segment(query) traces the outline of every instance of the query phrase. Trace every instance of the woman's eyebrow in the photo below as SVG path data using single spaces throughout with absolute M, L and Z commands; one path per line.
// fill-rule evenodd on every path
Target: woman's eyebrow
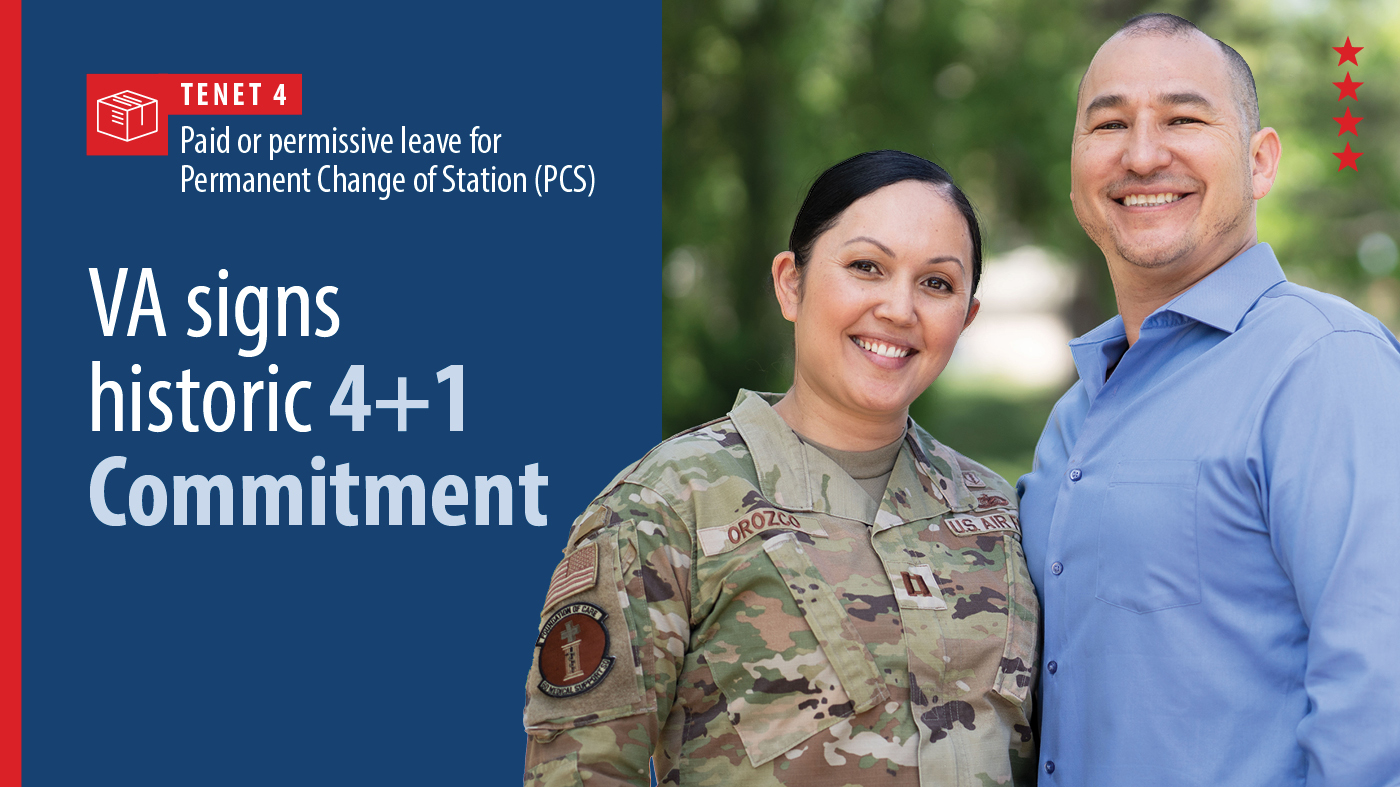
M 858 236 L 847 241 L 843 246 L 850 245 L 860 242 L 864 242 L 869 243 L 877 247 L 886 254 L 892 257 L 897 256 L 891 249 L 876 239 L 866 236 Z
M 897 257 L 897 255 L 888 247 L 879 241 L 868 236 L 857 236 L 847 241 L 843 246 L 851 245 L 856 243 L 863 242 L 869 243 L 877 247 L 890 257 Z M 944 262 L 953 262 L 957 264 L 965 270 L 967 268 L 959 257 L 951 255 L 941 255 L 930 259 L 926 262 L 930 264 Z

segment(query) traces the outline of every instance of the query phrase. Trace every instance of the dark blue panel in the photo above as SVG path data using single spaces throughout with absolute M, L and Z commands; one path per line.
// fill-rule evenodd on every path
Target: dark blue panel
M 659 424 L 659 4 L 641 11 L 608 4 L 253 4 L 32 4 L 24 18 L 24 619 L 25 777 L 30 785 L 366 785 L 507 784 L 519 778 L 524 746 L 520 715 L 540 603 L 572 518 L 613 474 L 655 442 Z M 502 133 L 497 156 L 181 156 L 175 132 L 169 157 L 87 157 L 84 152 L 86 73 L 303 73 L 305 98 L 301 117 L 173 117 L 171 122 L 265 134 L 355 129 Z M 534 172 L 536 165 L 591 164 L 598 183 L 592 197 L 434 194 L 180 194 L 180 165 L 208 171 L 286 171 L 332 163 L 346 170 L 415 172 L 449 163 L 478 169 Z M 91 431 L 91 362 L 125 389 L 191 374 L 194 423 L 204 425 L 203 394 L 222 380 L 242 399 L 244 381 L 312 382 L 296 399 L 296 414 L 312 431 L 266 430 L 266 409 L 245 433 L 241 413 L 227 432 L 182 429 L 178 389 L 165 391 L 176 424 L 165 433 L 111 431 L 112 394 L 103 401 L 104 431 Z M 236 352 L 255 345 L 229 322 L 229 337 L 185 335 L 201 323 L 185 302 L 192 287 L 229 288 L 229 300 L 247 286 L 338 288 L 329 299 L 341 322 L 333 337 L 272 336 L 256 358 Z M 364 476 L 421 477 L 429 496 L 441 476 L 506 476 L 514 489 L 514 525 L 475 525 L 475 488 L 464 527 L 439 525 L 429 502 L 424 526 L 365 526 Z M 102 525 L 89 507 L 89 477 L 110 455 L 127 457 L 106 483 L 106 505 L 121 513 L 137 476 L 155 475 L 171 497 L 162 522 Z M 303 487 L 305 523 L 243 526 L 243 476 L 295 475 Z M 174 476 L 228 476 L 238 525 L 174 526 Z M 394 410 L 375 409 L 360 433 L 327 411 L 352 364 L 364 364 L 366 401 L 395 399 L 397 377 L 406 377 L 409 398 L 430 400 L 399 433 Z M 347 462 L 361 483 L 350 500 L 360 526 L 340 526 L 329 486 L 324 527 L 310 525 L 313 478 Z M 157 337 L 148 318 L 134 337 L 125 336 L 131 300 L 142 267 L 153 270 L 168 336 Z M 89 277 L 96 265 L 109 294 L 118 268 L 130 268 L 116 335 L 103 337 Z M 448 388 L 435 374 L 452 363 L 464 365 L 464 431 L 449 432 Z M 527 525 L 520 477 L 533 462 L 550 481 L 539 491 L 546 527 Z M 147 403 L 142 420 L 161 418 Z

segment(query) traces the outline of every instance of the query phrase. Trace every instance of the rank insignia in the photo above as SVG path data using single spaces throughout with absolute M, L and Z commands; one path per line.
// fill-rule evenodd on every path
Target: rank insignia
M 891 573 L 890 578 L 900 608 L 913 609 L 944 610 L 948 607 L 943 599 L 940 587 L 929 565 L 915 565 L 896 573 Z
M 565 605 L 551 615 L 542 627 L 536 645 L 538 652 L 538 669 L 542 679 L 538 685 L 539 690 L 550 697 L 563 698 L 578 695 L 597 687 L 612 668 L 615 658 L 609 655 L 609 635 L 603 623 L 608 614 L 593 604 L 579 602 Z

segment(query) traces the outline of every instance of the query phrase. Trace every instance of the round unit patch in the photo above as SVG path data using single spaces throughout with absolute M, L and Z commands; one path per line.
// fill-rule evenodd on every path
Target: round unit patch
M 538 651 L 538 669 L 542 679 L 538 686 L 540 691 L 551 697 L 562 698 L 580 694 L 597 687 L 612 668 L 615 658 L 609 655 L 609 635 L 602 622 L 608 614 L 595 605 L 580 602 L 565 605 L 552 614 L 543 626 L 536 643 Z

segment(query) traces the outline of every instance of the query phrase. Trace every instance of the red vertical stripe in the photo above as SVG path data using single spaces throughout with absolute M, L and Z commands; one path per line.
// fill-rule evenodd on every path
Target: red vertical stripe
M 0 601 L 0 714 L 0 784 L 21 784 L 21 306 L 21 107 L 22 103 L 21 20 L 21 1 L 0 3 L 0 73 L 8 74 L 10 100 L 3 102 L 4 119 L 0 124 L 0 183 L 12 184 L 3 190 L 0 212 L 0 330 L 0 513 Z

